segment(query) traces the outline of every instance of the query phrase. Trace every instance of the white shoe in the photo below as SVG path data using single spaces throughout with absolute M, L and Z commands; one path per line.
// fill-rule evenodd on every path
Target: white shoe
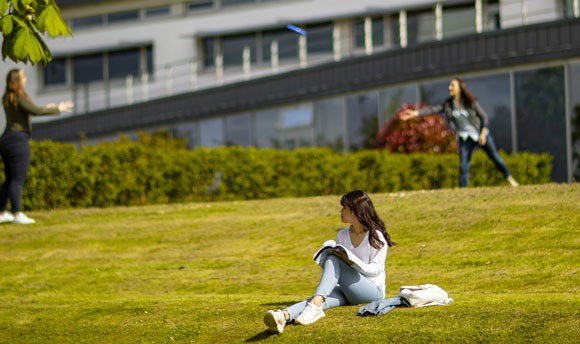
M 14 222 L 14 216 L 7 211 L 5 211 L 0 214 L 0 223 Z
M 506 178 L 508 182 L 509 182 L 512 187 L 516 187 L 520 185 L 518 183 L 511 175 Z
M 23 213 L 21 212 L 19 212 L 15 214 L 13 222 L 17 224 L 31 224 L 35 223 L 35 220 L 31 218 L 30 218 Z
M 304 310 L 295 320 L 295 322 L 302 325 L 306 325 L 311 324 L 317 321 L 325 316 L 325 314 L 321 306 L 318 306 L 312 303 L 308 303 L 308 304 Z
M 268 326 L 270 331 L 274 333 L 282 333 L 286 324 L 286 321 L 283 310 L 269 310 L 265 315 L 263 321 Z

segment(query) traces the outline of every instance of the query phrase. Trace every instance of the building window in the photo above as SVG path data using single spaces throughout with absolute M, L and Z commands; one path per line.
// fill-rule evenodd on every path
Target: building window
M 108 14 L 107 19 L 108 17 L 108 23 L 110 24 L 114 24 L 129 21 L 134 21 L 139 20 L 139 13 L 138 9 L 133 11 L 129 11 L 114 13 Z
M 215 39 L 213 38 L 203 38 L 202 41 L 201 45 L 202 43 L 203 62 L 205 67 L 210 67 L 214 66 L 215 62 Z
M 545 152 L 550 153 L 553 157 L 552 179 L 557 182 L 565 182 L 567 178 L 566 115 L 564 93 L 564 68 L 560 66 L 535 70 L 515 72 L 515 87 L 517 135 L 517 145 L 519 151 L 527 151 L 541 153 Z
M 307 126 L 311 126 L 313 122 L 313 113 L 311 105 L 304 105 L 297 107 L 282 109 L 280 113 L 278 128 L 283 129 L 290 129 Z
M 140 60 L 141 54 L 138 49 L 129 49 L 125 50 L 112 52 L 108 54 L 108 63 L 109 71 L 108 75 L 110 79 L 124 78 L 129 75 L 137 76 L 140 75 Z
M 415 104 L 417 101 L 417 90 L 415 85 L 393 87 L 379 91 L 379 97 L 380 101 L 379 106 L 379 123 L 383 123 L 396 115 L 397 110 L 401 108 L 404 103 Z
M 315 121 L 316 143 L 317 146 L 325 146 L 330 147 L 334 150 L 340 152 L 345 150 L 345 126 L 346 120 L 345 103 L 344 98 L 342 98 L 327 99 L 315 102 L 314 105 Z
M 384 45 L 385 40 L 384 29 L 384 21 L 383 17 L 375 17 L 371 19 L 372 25 L 371 24 L 372 36 L 372 40 L 373 46 L 380 46 Z M 355 46 L 358 48 L 365 48 L 365 31 L 364 27 L 365 19 L 361 18 L 355 22 L 354 26 Z
M 256 0 L 221 0 L 221 6 L 224 7 L 236 6 L 254 3 L 256 3 Z
M 163 7 L 159 7 L 149 8 L 145 9 L 145 16 L 146 18 L 150 18 L 166 16 L 170 15 L 171 11 L 169 10 L 171 10 L 170 6 L 161 6 Z
M 212 119 L 199 122 L 200 138 L 200 145 L 207 147 L 214 147 L 223 146 L 225 142 L 224 138 L 223 121 L 222 119 Z
M 476 32 L 475 19 L 475 7 L 473 3 L 468 5 L 446 6 L 443 7 L 443 37 L 450 37 L 467 34 L 474 33 Z
M 46 86 L 66 85 L 67 80 L 66 76 L 67 72 L 67 63 L 66 58 L 55 58 L 44 67 L 44 82 Z
M 110 51 L 104 53 L 56 58 L 44 68 L 44 86 L 51 86 L 71 84 L 81 84 L 115 79 L 124 78 L 128 75 L 138 76 L 145 72 L 152 74 L 154 66 L 152 46 Z M 68 66 L 69 60 L 72 67 L 72 75 L 69 75 Z M 104 72 L 107 65 L 107 73 Z
M 230 66 L 241 65 L 243 62 L 243 52 L 245 47 L 250 47 L 250 61 L 255 64 L 256 60 L 256 34 L 247 34 L 245 35 L 227 36 L 222 38 L 222 44 L 223 58 L 224 66 Z
M 80 84 L 93 82 L 97 81 L 101 81 L 105 78 L 103 76 L 104 66 L 104 60 L 102 54 L 93 54 L 91 55 L 79 56 L 72 58 L 73 74 L 73 80 L 75 84 Z
M 214 7 L 214 3 L 213 0 L 207 0 L 203 1 L 199 1 L 191 2 L 186 3 L 186 8 L 188 12 L 192 12 L 205 10 L 210 9 Z
M 434 40 L 435 36 L 435 19 L 434 14 L 432 10 L 423 10 L 425 11 L 413 12 L 408 13 L 407 18 L 407 34 L 408 46 L 410 46 Z
M 486 12 L 485 19 L 486 17 L 485 26 L 485 30 L 490 31 L 497 30 L 501 28 L 501 24 L 500 7 L 499 0 L 489 0 L 487 2 L 486 9 L 485 14 Z
M 333 52 L 333 25 L 330 23 L 325 23 L 319 25 L 307 26 L 307 50 L 308 54 L 325 53 L 329 53 Z
M 278 41 L 278 55 L 280 60 L 287 59 L 296 59 L 298 56 L 298 35 L 290 30 L 283 29 L 281 30 L 277 30 L 267 31 L 262 34 L 263 61 L 268 63 L 271 59 L 271 45 L 273 41 Z
M 365 148 L 370 148 L 372 139 L 376 138 L 376 134 L 378 131 L 378 94 L 373 92 L 374 93 L 363 94 L 352 96 L 346 98 L 346 105 L 348 122 L 349 136 L 349 148 L 352 150 L 357 150 Z
M 248 147 L 252 144 L 251 133 L 251 116 L 248 114 L 244 114 L 240 115 L 230 116 L 226 118 L 226 145 L 236 145 L 244 147 Z
M 72 20 L 72 27 L 75 29 L 84 29 L 93 27 L 102 26 L 104 25 L 104 17 L 100 15 L 99 16 L 95 16 L 79 18 L 76 18 Z

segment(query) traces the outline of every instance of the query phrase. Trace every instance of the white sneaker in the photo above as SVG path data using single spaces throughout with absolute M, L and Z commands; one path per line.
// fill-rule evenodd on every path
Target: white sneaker
M 511 175 L 506 178 L 508 182 L 509 182 L 512 187 L 516 187 L 520 185 L 519 184 Z
M 302 325 L 306 325 L 311 324 L 317 321 L 325 316 L 325 314 L 321 306 L 318 306 L 312 303 L 308 303 L 308 304 L 304 310 L 295 320 L 295 322 Z
M 0 223 L 14 222 L 14 216 L 10 213 L 7 211 L 5 211 L 0 214 Z
M 23 213 L 21 212 L 19 212 L 15 214 L 14 219 L 14 223 L 19 224 L 31 224 L 35 223 L 35 220 L 31 218 L 30 218 Z
M 282 333 L 286 324 L 286 321 L 283 310 L 269 310 L 265 315 L 263 321 L 268 326 L 270 331 L 274 333 Z

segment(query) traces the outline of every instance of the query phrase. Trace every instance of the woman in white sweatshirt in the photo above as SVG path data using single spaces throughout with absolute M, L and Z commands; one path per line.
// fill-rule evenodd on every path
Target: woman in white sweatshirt
M 325 316 L 324 310 L 340 306 L 358 304 L 370 302 L 384 298 L 386 289 L 386 283 L 385 264 L 388 247 L 395 245 L 386 231 L 384 223 L 379 217 L 369 196 L 363 191 L 355 190 L 343 195 L 341 202 L 341 219 L 343 223 L 350 223 L 349 227 L 343 229 L 337 234 L 336 243 L 343 246 L 357 257 L 362 262 L 355 266 L 343 250 L 336 248 L 331 250 L 321 263 L 323 271 L 320 281 L 313 296 L 282 310 L 269 310 L 264 317 L 264 322 L 273 333 L 281 333 L 287 323 L 293 322 L 304 325 L 311 324 Z

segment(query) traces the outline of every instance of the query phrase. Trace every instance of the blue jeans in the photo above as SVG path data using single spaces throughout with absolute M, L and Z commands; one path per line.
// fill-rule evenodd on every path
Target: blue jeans
M 341 259 L 330 254 L 323 264 L 323 272 L 315 294 L 323 297 L 324 301 L 322 305 L 322 309 L 328 309 L 344 305 L 360 304 L 370 302 L 384 298 L 384 292 L 369 279 L 348 265 Z M 285 309 L 290 315 L 290 321 L 295 320 L 303 311 L 312 297 L 304 301 L 295 304 Z
M 7 211 L 8 202 L 11 202 L 13 212 L 20 212 L 22 208 L 22 202 L 21 202 L 23 186 L 27 175 L 30 162 L 30 155 L 31 155 L 29 142 L 30 138 L 29 134 L 24 132 L 6 131 L 0 138 L 0 152 L 4 165 L 5 180 L 0 190 L 0 211 Z
M 475 149 L 479 147 L 479 143 L 474 141 L 469 137 L 465 140 L 459 138 L 458 140 L 460 164 L 460 168 L 459 187 L 468 187 L 470 166 L 472 155 Z M 510 173 L 505 163 L 497 151 L 494 141 L 490 133 L 488 131 L 485 145 L 481 146 L 481 147 L 493 162 L 498 170 L 507 178 L 510 174 Z

